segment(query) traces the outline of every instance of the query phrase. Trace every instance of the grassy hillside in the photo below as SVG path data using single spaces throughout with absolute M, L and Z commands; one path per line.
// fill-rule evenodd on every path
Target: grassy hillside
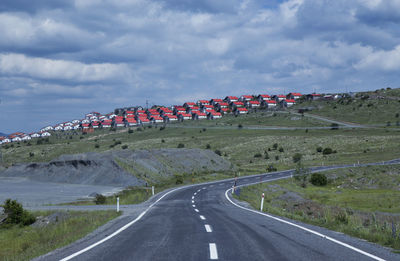
M 308 101 L 302 102 L 294 106 L 293 109 L 309 107 L 314 108 L 309 113 L 327 117 L 338 120 L 343 121 L 376 126 L 400 126 L 400 89 L 393 89 L 391 90 L 382 90 L 375 92 L 370 92 L 360 93 L 352 98 L 348 97 L 330 101 Z
M 328 177 L 328 184 L 324 186 L 315 186 L 309 182 L 309 176 L 305 184 L 295 179 L 284 180 L 247 187 L 242 189 L 237 197 L 242 200 L 248 201 L 253 207 L 259 209 L 261 193 L 265 193 L 266 197 L 264 211 L 332 229 L 398 249 L 400 249 L 400 239 L 397 235 L 400 228 L 399 204 L 400 196 L 398 189 L 400 185 L 400 165 L 340 169 L 321 173 Z M 393 237 L 392 223 L 397 236 Z

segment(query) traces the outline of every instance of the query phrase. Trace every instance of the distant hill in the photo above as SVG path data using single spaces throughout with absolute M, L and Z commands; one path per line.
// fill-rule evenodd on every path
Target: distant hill
M 5 134 L 1 132 L 0 131 L 0 136 L 7 136 L 7 134 Z

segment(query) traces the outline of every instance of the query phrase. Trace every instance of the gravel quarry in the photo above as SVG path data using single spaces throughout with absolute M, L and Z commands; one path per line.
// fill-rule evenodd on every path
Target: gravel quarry
M 108 195 L 116 193 L 129 186 L 143 186 L 147 183 L 155 184 L 178 174 L 208 173 L 233 170 L 234 166 L 228 161 L 219 156 L 210 150 L 194 149 L 159 149 L 155 150 L 143 150 L 133 151 L 129 150 L 111 151 L 100 153 L 89 153 L 70 155 L 63 155 L 49 162 L 27 163 L 14 165 L 0 172 L 0 203 L 9 198 L 16 199 L 26 206 L 35 206 L 47 204 L 56 204 L 89 199 L 96 193 Z

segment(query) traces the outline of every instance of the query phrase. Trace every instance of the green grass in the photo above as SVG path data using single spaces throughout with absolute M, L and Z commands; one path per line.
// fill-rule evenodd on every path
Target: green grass
M 400 104 L 399 100 L 379 99 L 374 99 L 370 98 L 365 100 L 358 98 L 356 99 L 342 99 L 331 101 L 319 101 L 305 102 L 295 105 L 293 109 L 305 107 L 314 107 L 314 109 L 308 113 L 323 116 L 341 121 L 376 126 L 384 126 L 388 125 L 393 126 L 399 126 L 400 119 L 398 115 L 400 112 Z
M 126 144 L 130 150 L 145 149 L 176 148 L 180 142 L 187 148 L 200 148 L 205 149 L 209 144 L 212 150 L 220 150 L 223 156 L 237 166 L 240 171 L 248 173 L 264 172 L 269 164 L 276 166 L 279 170 L 293 168 L 292 156 L 296 153 L 302 153 L 305 165 L 322 165 L 361 162 L 371 162 L 391 159 L 400 157 L 400 131 L 393 129 L 350 129 L 328 130 L 278 130 L 232 129 L 214 129 L 210 127 L 202 129 L 195 129 L 167 128 L 163 130 L 152 127 L 141 131 L 116 133 L 106 130 L 102 130 L 90 135 L 83 135 L 84 139 L 79 139 L 77 135 L 70 139 L 52 137 L 50 143 L 29 146 L 25 143 L 16 144 L 12 147 L 2 149 L 5 164 L 9 166 L 19 162 L 39 162 L 48 161 L 64 154 L 74 154 L 94 151 L 98 152 L 119 149 Z M 337 153 L 325 156 L 315 151 L 318 146 L 329 147 L 337 151 Z M 285 151 L 280 152 L 271 148 L 274 143 L 278 143 Z M 255 158 L 254 155 L 259 153 L 263 154 L 262 158 Z M 268 151 L 269 159 L 264 158 L 264 151 Z M 30 152 L 34 153 L 34 157 L 29 157 Z M 120 141 L 121 144 L 113 146 Z M 99 143 L 99 148 L 94 147 Z
M 398 203 L 400 199 L 400 192 L 397 188 L 400 184 L 400 165 L 391 165 L 389 166 L 376 166 L 340 169 L 323 172 L 328 178 L 328 185 L 323 187 L 314 186 L 307 182 L 307 187 L 302 187 L 295 179 L 289 179 L 266 183 L 243 188 L 237 198 L 250 203 L 254 208 L 259 209 L 260 205 L 260 195 L 265 192 L 265 204 L 264 211 L 342 232 L 396 249 L 400 249 L 400 237 L 392 238 L 392 221 L 395 226 L 398 234 L 400 229 L 400 207 Z
M 57 248 L 67 245 L 88 234 L 98 227 L 113 219 L 120 215 L 114 211 L 101 211 L 83 212 L 69 211 L 70 218 L 47 226 L 43 228 L 37 228 L 29 226 L 25 227 L 14 226 L 14 227 L 7 229 L 0 229 L 0 260 L 29 260 L 33 258 L 49 252 Z M 35 216 L 44 215 L 48 215 L 52 212 L 34 212 Z

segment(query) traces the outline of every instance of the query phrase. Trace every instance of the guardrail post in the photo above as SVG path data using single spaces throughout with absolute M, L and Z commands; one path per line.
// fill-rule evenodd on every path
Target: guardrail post
M 261 204 L 260 211 L 262 212 L 263 211 L 264 197 L 264 193 L 262 193 Z
M 117 197 L 117 212 L 119 212 L 119 197 Z
M 154 186 L 152 186 L 152 194 L 154 197 Z

